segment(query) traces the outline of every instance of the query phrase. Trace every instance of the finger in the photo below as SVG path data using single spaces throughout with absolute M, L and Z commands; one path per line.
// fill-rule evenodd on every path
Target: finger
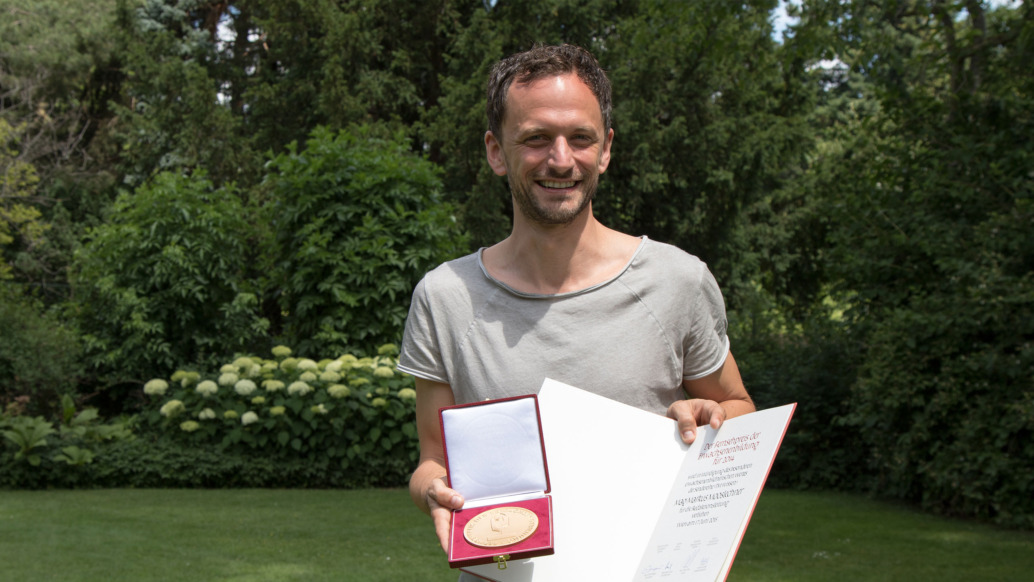
M 672 404 L 668 410 L 668 416 L 676 420 L 679 433 L 684 443 L 690 444 L 695 440 L 697 431 L 696 412 L 698 405 L 696 401 L 691 401 L 683 400 Z
M 448 552 L 450 541 L 452 517 L 452 510 L 461 508 L 464 502 L 463 498 L 454 490 L 445 485 L 444 479 L 435 478 L 427 493 L 427 499 L 436 534 L 439 539 L 443 551 Z
M 432 483 L 432 487 L 428 495 L 429 506 L 431 501 L 440 506 L 449 509 L 459 509 L 463 506 L 464 500 L 459 493 L 445 485 L 444 480 L 437 478 Z
M 431 514 L 435 529 L 436 534 L 439 539 L 442 550 L 448 553 L 450 542 L 451 527 L 452 511 L 440 507 L 431 511 Z
M 712 428 L 717 429 L 719 428 L 726 418 L 726 413 L 723 407 L 716 402 L 712 402 L 714 406 L 711 409 L 710 419 L 709 423 Z

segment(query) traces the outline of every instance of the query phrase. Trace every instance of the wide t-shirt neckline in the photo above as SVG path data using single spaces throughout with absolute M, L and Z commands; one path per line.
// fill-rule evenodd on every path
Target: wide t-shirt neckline
M 619 272 L 610 278 L 585 288 L 568 292 L 553 294 L 543 294 L 523 292 L 514 288 L 492 276 L 488 271 L 483 261 L 483 253 L 487 247 L 480 247 L 477 254 L 477 263 L 485 278 L 497 286 L 516 296 L 531 299 L 554 299 L 571 297 L 587 293 L 606 286 L 620 278 L 627 271 L 646 245 L 648 237 L 643 235 L 639 244 L 633 254 Z

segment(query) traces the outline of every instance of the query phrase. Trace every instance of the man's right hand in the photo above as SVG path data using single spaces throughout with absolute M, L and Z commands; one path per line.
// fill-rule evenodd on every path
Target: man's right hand
M 464 500 L 460 494 L 446 485 L 443 477 L 434 478 L 426 492 L 426 500 L 428 508 L 443 550 L 448 552 L 451 526 L 452 510 L 459 509 L 463 506 Z

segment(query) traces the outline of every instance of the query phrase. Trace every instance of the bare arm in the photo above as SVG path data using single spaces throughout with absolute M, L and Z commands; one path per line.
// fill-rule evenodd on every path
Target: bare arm
M 416 402 L 416 419 L 420 450 L 420 458 L 418 466 L 411 477 L 409 485 L 411 497 L 418 508 L 431 516 L 443 550 L 447 552 L 452 509 L 459 509 L 463 504 L 463 497 L 446 486 L 445 457 L 438 416 L 438 411 L 441 407 L 453 405 L 455 401 L 450 385 L 417 378 L 415 382 L 417 395 Z
M 689 395 L 689 399 L 676 402 L 668 408 L 668 416 L 677 420 L 679 433 L 687 444 L 692 443 L 696 436 L 697 426 L 707 424 L 717 429 L 724 420 L 755 411 L 755 406 L 744 386 L 735 360 L 730 352 L 721 368 L 715 372 L 702 378 L 684 381 L 684 387 Z

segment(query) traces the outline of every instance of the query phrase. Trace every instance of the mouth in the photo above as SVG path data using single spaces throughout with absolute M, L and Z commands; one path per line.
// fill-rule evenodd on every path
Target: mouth
M 552 189 L 562 189 L 573 188 L 577 182 L 573 181 L 556 181 L 544 180 L 538 182 L 542 187 Z

